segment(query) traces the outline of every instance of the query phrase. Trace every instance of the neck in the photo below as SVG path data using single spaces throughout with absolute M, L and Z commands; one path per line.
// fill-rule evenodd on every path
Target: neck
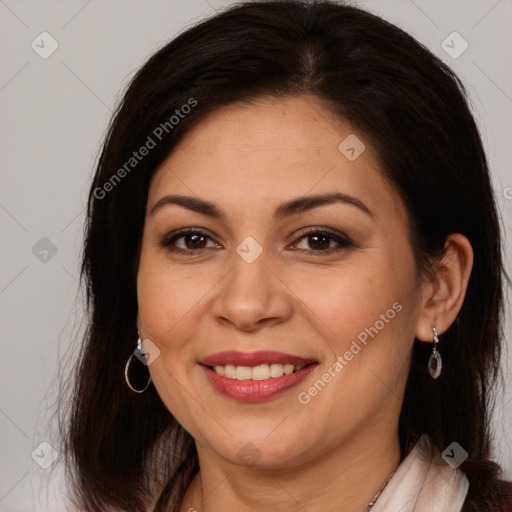
M 213 512 L 221 510 L 236 510 L 242 512 L 250 512 L 264 510 L 286 510 L 291 512 L 341 510 L 348 512 L 363 512 L 400 461 L 400 447 L 397 432 L 373 432 L 370 438 L 362 433 L 353 437 L 347 442 L 307 463 L 287 469 L 261 469 L 256 467 L 248 468 L 229 463 L 202 447 L 198 447 L 200 470 L 187 490 L 180 512 L 187 512 L 195 509 L 202 512 Z

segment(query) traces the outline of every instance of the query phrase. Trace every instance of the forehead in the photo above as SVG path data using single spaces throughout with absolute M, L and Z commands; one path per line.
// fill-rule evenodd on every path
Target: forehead
M 185 135 L 178 145 L 157 170 L 152 180 L 148 200 L 148 209 L 164 195 L 180 193 L 202 197 L 233 207 L 243 204 L 259 210 L 300 195 L 315 194 L 337 191 L 355 196 L 367 203 L 386 205 L 397 210 L 399 201 L 383 176 L 370 142 L 364 135 L 326 109 L 316 97 L 303 95 L 281 98 L 261 98 L 253 102 L 232 104 L 214 111 Z

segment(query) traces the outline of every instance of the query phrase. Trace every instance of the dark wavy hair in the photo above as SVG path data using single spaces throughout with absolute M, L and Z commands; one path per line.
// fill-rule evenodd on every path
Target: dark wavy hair
M 76 364 L 63 386 L 58 422 L 74 503 L 87 512 L 108 510 L 146 511 L 150 500 L 157 501 L 154 511 L 178 510 L 187 487 L 199 469 L 194 440 L 173 417 L 152 385 L 144 394 L 133 394 L 124 381 L 124 366 L 137 341 L 137 272 L 148 189 L 154 171 L 172 151 L 180 139 L 211 112 L 224 105 L 265 96 L 280 97 L 307 93 L 316 96 L 326 108 L 358 129 L 374 147 L 385 176 L 399 194 L 408 211 L 411 242 L 419 269 L 427 274 L 442 252 L 449 233 L 461 233 L 469 239 L 474 251 L 474 263 L 462 310 L 442 338 L 443 374 L 435 381 L 425 371 L 432 345 L 415 340 L 410 371 L 399 421 L 399 435 L 403 457 L 423 433 L 428 433 L 441 452 L 455 439 L 469 454 L 461 467 L 471 483 L 464 510 L 505 510 L 512 500 L 500 475 L 500 467 L 490 460 L 492 392 L 499 376 L 500 343 L 502 339 L 504 283 L 508 280 L 503 268 L 499 221 L 484 148 L 461 82 L 451 69 L 411 36 L 383 19 L 358 8 L 327 1 L 286 0 L 237 3 L 188 29 L 154 54 L 132 79 L 116 111 L 102 147 L 89 195 L 81 275 L 87 297 L 87 328 Z M 153 133 L 165 134 L 136 165 L 125 166 Z M 197 104 L 176 122 L 169 122 L 192 98 Z

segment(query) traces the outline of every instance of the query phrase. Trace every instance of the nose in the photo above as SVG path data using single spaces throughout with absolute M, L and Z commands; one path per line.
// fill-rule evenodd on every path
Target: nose
M 243 331 L 252 331 L 284 322 L 290 318 L 293 310 L 293 304 L 292 297 L 286 285 L 279 276 L 279 270 L 275 264 L 273 268 L 269 257 L 264 252 L 252 263 L 247 262 L 236 253 L 230 259 L 231 269 L 219 285 L 218 294 L 212 304 L 212 313 L 217 321 L 226 326 L 231 326 Z

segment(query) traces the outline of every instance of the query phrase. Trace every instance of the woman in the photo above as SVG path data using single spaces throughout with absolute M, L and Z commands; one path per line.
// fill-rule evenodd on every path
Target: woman
M 458 78 L 443 63 L 402 30 L 360 9 L 327 2 L 296 2 L 253 2 L 237 5 L 187 30 L 155 54 L 129 85 L 107 135 L 91 189 L 82 273 L 86 283 L 91 317 L 77 369 L 71 411 L 62 426 L 75 501 L 80 510 L 231 511 L 281 510 L 336 511 L 502 511 L 512 508 L 511 485 L 499 479 L 499 466 L 490 460 L 490 394 L 499 366 L 503 271 L 499 226 L 484 149 Z

